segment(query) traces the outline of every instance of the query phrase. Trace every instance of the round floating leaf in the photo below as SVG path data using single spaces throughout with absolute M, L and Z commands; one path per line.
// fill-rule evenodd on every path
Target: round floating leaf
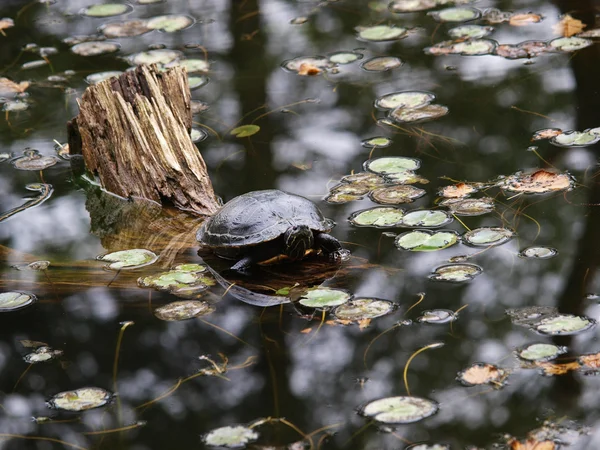
M 592 145 L 600 141 L 600 135 L 589 132 L 570 131 L 566 131 L 555 136 L 550 139 L 550 143 L 556 146 L 563 147 L 583 147 L 587 146 Z
M 130 250 L 126 250 L 114 252 L 98 256 L 98 260 L 110 262 L 106 267 L 113 270 L 133 269 L 152 264 L 159 258 L 155 253 L 145 249 L 132 249 Z
M 51 156 L 44 156 L 35 151 L 35 152 L 16 159 L 12 162 L 13 166 L 19 170 L 23 170 L 40 171 L 55 165 L 58 161 L 57 157 Z
M 405 450 L 450 450 L 450 446 L 445 444 L 435 444 L 431 445 L 427 444 L 414 444 L 414 445 L 407 446 Z
M 63 354 L 63 352 L 59 350 L 54 350 L 47 346 L 42 346 L 37 348 L 34 352 L 28 354 L 23 358 L 26 363 L 33 364 L 49 361 Z
M 196 128 L 192 128 L 190 133 L 190 137 L 193 143 L 199 142 L 204 140 L 208 137 L 208 133 L 202 129 Z
M 497 42 L 492 40 L 486 39 L 474 39 L 461 42 L 457 43 L 452 46 L 452 53 L 461 55 L 466 56 L 475 56 L 488 55 L 493 53 L 497 45 Z
M 435 232 L 416 230 L 400 235 L 395 239 L 395 243 L 398 248 L 411 251 L 435 251 L 447 248 L 457 243 L 458 241 L 458 236 L 455 232 L 449 231 L 441 231 Z
M 531 58 L 550 50 L 550 48 L 545 41 L 527 41 L 514 45 L 505 44 L 496 46 L 494 54 L 508 59 Z
M 202 59 L 181 59 L 170 63 L 165 67 L 173 67 L 177 66 L 184 67 L 189 74 L 203 72 L 207 72 L 210 70 L 210 66 L 209 62 Z
M 120 48 L 120 45 L 118 43 L 105 41 L 90 41 L 74 45 L 71 49 L 71 52 L 83 56 L 95 56 L 117 52 Z
M 364 197 L 361 195 L 357 195 L 349 194 L 342 192 L 333 192 L 324 199 L 327 203 L 336 204 L 343 204 L 348 202 L 362 199 Z
M 5 312 L 9 312 L 16 311 L 31 305 L 36 301 L 36 297 L 32 294 L 16 291 L 11 291 L 9 292 L 0 292 L 0 313 Z
M 152 276 L 142 277 L 138 279 L 138 284 L 143 287 L 151 287 L 165 291 L 171 291 L 186 287 L 195 286 L 199 290 L 204 289 L 215 284 L 215 279 L 201 275 L 202 272 L 195 272 L 191 270 L 183 270 L 177 269 L 166 272 L 163 272 Z
M 100 82 L 111 78 L 120 76 L 123 73 L 120 71 L 105 71 L 107 72 L 102 72 L 96 73 L 89 75 L 85 78 L 85 80 L 88 84 L 92 85 L 96 84 Z
M 18 100 L 14 100 L 12 101 L 8 101 L 3 104 L 2 110 L 8 112 L 15 112 L 24 111 L 28 109 L 29 107 L 29 103 L 22 101 Z
M 188 76 L 188 81 L 190 89 L 191 90 L 197 89 L 204 86 L 209 83 L 210 79 L 203 75 L 199 75 L 201 76 Z
M 414 171 L 407 170 L 409 171 L 398 172 L 386 174 L 386 179 L 390 182 L 394 184 L 410 184 L 419 183 L 426 184 L 430 181 L 416 174 Z
M 592 45 L 593 41 L 586 39 L 572 36 L 574 37 L 564 37 L 555 39 L 550 41 L 547 45 L 552 49 L 558 51 L 570 52 L 579 50 L 587 47 Z
M 306 307 L 315 308 L 328 308 L 344 304 L 351 299 L 352 295 L 345 291 L 344 290 L 328 288 L 312 288 L 302 295 L 299 301 L 300 304 Z
M 353 224 L 359 226 L 372 226 L 381 228 L 394 227 L 400 225 L 404 213 L 403 209 L 391 207 L 377 207 L 355 212 L 350 216 L 349 221 Z
M 492 33 L 494 29 L 488 26 L 472 25 L 463 25 L 450 29 L 448 32 L 449 36 L 455 39 L 479 39 L 484 37 Z
M 154 310 L 154 314 L 158 319 L 166 321 L 180 321 L 210 314 L 215 311 L 215 308 L 207 302 L 195 300 L 187 300 L 185 301 L 176 301 L 157 308 Z
M 385 56 L 381 57 L 375 57 L 368 60 L 362 63 L 360 67 L 364 70 L 370 72 L 382 72 L 394 69 L 399 67 L 403 65 L 403 62 L 399 58 L 390 56 Z
M 423 398 L 411 396 L 399 396 L 395 397 L 390 397 L 377 400 L 368 403 L 358 411 L 364 416 L 369 417 L 379 422 L 389 424 L 406 424 L 420 421 L 434 414 L 438 411 L 438 405 L 436 402 Z
M 455 185 L 446 186 L 440 189 L 439 195 L 446 198 L 463 198 L 473 193 L 477 192 L 477 188 L 471 185 L 464 183 L 459 183 Z
M 450 310 L 440 309 L 435 310 L 429 310 L 423 311 L 422 315 L 417 319 L 418 322 L 423 323 L 443 324 L 451 322 L 455 320 L 456 316 L 454 312 Z
M 413 109 L 430 104 L 435 98 L 435 94 L 424 91 L 402 91 L 388 94 L 379 97 L 375 102 L 375 107 L 386 110 L 390 110 L 402 107 Z
M 370 192 L 372 188 L 372 186 L 368 184 L 359 182 L 353 183 L 343 183 L 337 185 L 330 190 L 331 194 L 342 194 L 356 196 L 363 196 Z
M 487 246 L 500 245 L 510 240 L 514 236 L 514 232 L 508 229 L 499 227 L 483 227 L 466 232 L 463 236 L 463 240 L 467 243 L 474 246 Z
M 363 54 L 356 52 L 345 52 L 336 52 L 329 55 L 329 60 L 331 63 L 343 65 L 352 63 L 363 58 Z
M 431 279 L 435 281 L 439 281 L 457 283 L 463 282 L 471 280 L 483 272 L 482 268 L 474 264 L 466 264 L 463 263 L 459 264 L 448 264 L 437 267 L 429 277 Z
M 329 69 L 333 66 L 327 57 L 321 56 L 311 56 L 307 57 L 299 57 L 289 60 L 287 60 L 282 63 L 282 67 L 287 70 L 296 73 L 300 72 L 303 67 L 313 67 L 321 71 Z
M 337 307 L 333 313 L 337 319 L 357 322 L 372 319 L 386 315 L 394 311 L 396 307 L 391 301 L 373 298 L 357 298 Z
M 439 5 L 436 0 L 393 0 L 388 6 L 389 10 L 394 13 L 404 13 L 417 12 L 426 10 L 431 9 Z
M 249 443 L 258 439 L 259 435 L 257 432 L 245 426 L 238 425 L 236 426 L 228 426 L 215 429 L 203 436 L 203 440 L 206 445 L 215 447 L 238 448 L 244 448 Z
M 135 65 L 140 65 L 145 64 L 149 65 L 154 64 L 160 64 L 165 65 L 179 58 L 183 55 L 181 52 L 175 50 L 163 49 L 156 49 L 143 52 L 136 53 L 128 57 L 129 62 Z
M 409 227 L 439 227 L 447 224 L 453 222 L 453 217 L 444 211 L 422 210 L 415 211 L 411 211 L 405 214 L 402 220 L 402 225 Z
M 175 266 L 174 269 L 175 270 L 182 272 L 189 272 L 200 273 L 205 272 L 207 271 L 207 267 L 203 265 L 199 264 L 189 263 L 187 264 L 180 264 Z
M 463 371 L 458 373 L 457 380 L 466 386 L 472 386 L 486 384 L 493 384 L 496 386 L 500 387 L 508 375 L 508 373 L 494 365 L 486 363 L 475 363 Z
M 377 42 L 397 40 L 406 37 L 408 31 L 406 28 L 384 25 L 376 25 L 378 26 L 365 27 L 358 30 L 358 38 L 362 40 Z
M 362 145 L 365 147 L 370 148 L 384 148 L 389 146 L 392 142 L 392 140 L 388 138 L 384 137 L 376 137 L 368 139 L 362 141 Z
M 191 27 L 195 23 L 195 19 L 189 16 L 183 15 L 164 15 L 162 16 L 158 16 L 148 19 L 146 24 L 148 28 L 165 32 L 174 32 L 182 30 Z
M 533 247 L 529 247 L 520 252 L 519 256 L 525 258 L 548 259 L 552 258 L 558 254 L 558 250 L 550 247 L 537 246 Z
M 102 18 L 121 15 L 125 14 L 133 10 L 132 6 L 125 4 L 109 3 L 104 4 L 99 4 L 90 6 L 81 10 L 81 14 L 89 17 Z
M 357 183 L 365 185 L 374 186 L 378 186 L 386 184 L 386 179 L 383 177 L 374 173 L 366 172 L 360 172 L 350 175 L 344 176 L 341 180 L 342 183 Z
M 421 166 L 421 161 L 415 158 L 401 157 L 381 157 L 367 160 L 364 164 L 364 169 L 371 172 L 384 175 L 408 171 L 416 170 Z
M 545 318 L 538 322 L 534 327 L 535 330 L 540 333 L 550 335 L 569 335 L 578 333 L 586 330 L 595 325 L 595 321 L 586 317 L 567 314 Z
M 99 30 L 105 37 L 110 38 L 132 37 L 142 35 L 152 30 L 147 25 L 147 21 L 137 19 L 135 20 L 109 23 L 102 26 Z
M 519 358 L 529 361 L 544 362 L 554 359 L 567 351 L 566 347 L 561 347 L 550 344 L 531 344 L 516 352 Z
M 481 16 L 481 11 L 475 8 L 465 7 L 456 7 L 454 8 L 447 8 L 439 11 L 428 13 L 430 15 L 437 21 L 442 22 L 464 22 L 477 19 Z
M 239 138 L 248 137 L 253 135 L 259 132 L 261 128 L 257 125 L 251 124 L 248 125 L 244 125 L 234 128 L 230 133 L 235 136 Z
M 543 169 L 530 173 L 519 173 L 505 178 L 499 185 L 503 189 L 514 192 L 525 193 L 543 193 L 552 192 L 570 189 L 574 181 L 568 173 L 558 173 Z
M 370 198 L 375 202 L 381 204 L 396 204 L 409 203 L 426 194 L 425 190 L 408 185 L 394 185 L 394 186 L 378 188 L 374 190 L 370 193 Z
M 402 107 L 392 110 L 389 114 L 389 118 L 396 122 L 403 123 L 407 123 L 422 122 L 436 119 L 445 116 L 449 111 L 448 107 L 441 105 L 431 104 L 416 108 L 410 108 Z
M 68 411 L 75 411 L 77 412 L 84 411 L 104 406 L 112 400 L 113 394 L 104 389 L 96 387 L 87 387 L 69 391 L 61 392 L 52 397 L 47 403 L 50 408 Z

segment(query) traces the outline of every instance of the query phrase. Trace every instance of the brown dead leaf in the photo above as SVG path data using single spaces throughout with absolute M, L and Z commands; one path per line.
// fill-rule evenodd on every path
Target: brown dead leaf
M 514 192 L 527 193 L 541 193 L 552 192 L 569 189 L 572 184 L 572 179 L 568 174 L 552 172 L 544 169 L 540 169 L 532 173 L 526 174 L 518 174 L 507 178 L 501 187 Z
M 579 33 L 587 26 L 581 21 L 572 17 L 571 15 L 565 14 L 557 24 L 553 27 L 553 31 L 557 34 L 565 37 L 569 37 Z
M 555 443 L 551 441 L 546 440 L 544 441 L 540 441 L 534 438 L 529 438 L 523 441 L 519 441 L 513 438 L 508 442 L 511 450 L 556 450 L 557 448 Z
M 563 131 L 557 128 L 545 128 L 547 129 L 543 129 L 536 131 L 532 137 L 532 141 L 550 139 L 563 133 Z
M 48 346 L 48 344 L 40 341 L 24 340 L 20 340 L 19 342 L 23 347 L 28 348 L 35 348 Z
M 322 69 L 312 64 L 306 62 L 301 64 L 300 65 L 298 69 L 298 75 L 305 76 L 313 76 L 322 73 Z
M 366 318 L 358 321 L 360 331 L 361 330 L 363 330 L 370 326 L 371 320 L 370 318 Z
M 10 28 L 14 26 L 14 22 L 13 19 L 9 18 L 3 18 L 1 19 L 0 20 L 0 33 L 4 36 L 6 36 L 4 30 Z
M 476 363 L 459 373 L 457 379 L 466 386 L 472 386 L 486 384 L 490 384 L 501 385 L 504 380 L 508 375 L 508 373 L 494 365 L 485 363 Z
M 300 333 L 305 334 L 309 334 L 312 330 L 312 328 L 308 327 L 310 328 L 306 328 L 300 331 Z
M 29 81 L 25 81 L 18 83 L 16 83 L 11 80 L 7 78 L 0 78 L 0 96 L 11 96 L 19 93 L 23 93 L 30 85 Z
M 544 375 L 550 376 L 557 375 L 562 375 L 567 373 L 571 371 L 577 370 L 581 367 L 578 361 L 572 361 L 574 362 L 562 363 L 556 363 L 544 362 L 536 363 L 537 367 L 541 368 Z
M 532 13 L 522 13 L 518 14 L 512 14 L 509 20 L 509 24 L 513 26 L 523 26 L 528 25 L 534 23 L 538 23 L 542 20 L 542 16 L 538 14 Z
M 584 355 L 580 356 L 578 360 L 580 364 L 581 364 L 587 368 L 598 369 L 600 369 L 600 351 L 599 353 L 593 354 Z
M 465 183 L 457 183 L 459 184 L 444 187 L 440 191 L 440 196 L 447 198 L 462 198 L 468 196 L 468 195 L 477 191 L 474 187 Z

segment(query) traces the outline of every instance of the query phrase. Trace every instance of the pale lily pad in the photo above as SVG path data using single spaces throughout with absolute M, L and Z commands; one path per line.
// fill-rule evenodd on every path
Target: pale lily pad
M 43 60 L 36 60 L 25 63 L 21 65 L 21 70 L 26 70 L 35 69 L 49 64 L 47 60 L 41 59 Z
M 487 384 L 491 384 L 497 387 L 502 387 L 508 375 L 508 372 L 492 364 L 486 363 L 475 363 L 464 370 L 458 373 L 457 380 L 466 386 L 473 386 Z
M 570 131 L 566 131 L 551 138 L 550 143 L 556 146 L 563 147 L 583 147 L 587 146 L 592 145 L 600 141 L 600 135 L 589 132 Z
M 399 235 L 395 240 L 396 246 L 401 249 L 411 251 L 435 251 L 444 249 L 456 244 L 458 241 L 458 235 L 452 231 L 441 231 L 435 232 L 416 230 Z
M 538 333 L 549 335 L 570 335 L 579 333 L 593 327 L 596 323 L 594 320 L 583 316 L 579 316 L 568 314 L 563 314 L 543 319 L 536 324 L 534 328 Z
M 116 42 L 100 41 L 90 41 L 74 45 L 70 51 L 81 56 L 97 56 L 116 52 L 120 49 L 120 45 Z
M 549 344 L 531 344 L 517 351 L 516 353 L 519 358 L 529 361 L 542 362 L 549 361 L 566 352 L 568 348 Z
M 384 148 L 389 146 L 392 142 L 392 140 L 386 137 L 374 137 L 362 141 L 362 145 L 365 147 L 370 148 Z
M 362 199 L 363 195 L 355 195 L 342 192 L 332 192 L 324 199 L 327 203 L 336 204 L 343 204 L 348 202 Z
M 230 134 L 239 138 L 248 137 L 252 136 L 260 131 L 260 127 L 258 125 L 252 124 L 247 124 L 249 125 L 244 125 L 237 127 L 232 130 L 231 130 Z
M 439 3 L 435 0 L 395 0 L 388 4 L 389 10 L 394 13 L 407 13 L 423 11 L 437 7 Z
M 90 6 L 85 8 L 80 11 L 80 14 L 90 17 L 101 18 L 116 16 L 125 14 L 133 10 L 133 7 L 127 4 L 109 3 L 104 4 L 99 4 Z
M 287 60 L 282 63 L 282 67 L 287 70 L 296 73 L 300 72 L 303 67 L 313 67 L 319 70 L 324 71 L 334 66 L 327 57 L 321 56 L 309 56 L 307 57 L 298 57 L 293 59 Z
M 190 138 L 194 143 L 203 141 L 204 140 L 208 137 L 208 133 L 202 129 L 196 128 L 192 128 L 190 134 Z
M 166 49 L 155 49 L 157 50 L 152 50 L 136 53 L 128 57 L 129 62 L 135 65 L 140 65 L 145 64 L 149 65 L 154 64 L 160 64 L 165 65 L 171 62 L 180 58 L 183 54 L 179 51 Z
M 439 11 L 427 13 L 430 15 L 437 21 L 442 22 L 464 22 L 473 20 L 478 19 L 481 15 L 481 11 L 475 8 L 467 7 L 457 7 L 453 8 L 447 8 Z
M 362 63 L 360 67 L 364 70 L 368 72 L 383 72 L 397 68 L 403 66 L 403 61 L 396 57 L 388 56 L 383 56 L 381 57 L 375 57 L 368 60 Z
M 385 110 L 392 110 L 401 107 L 405 107 L 411 109 L 418 108 L 430 104 L 435 98 L 435 94 L 425 91 L 401 91 L 384 95 L 378 98 L 375 102 L 375 107 Z
M 27 110 L 29 107 L 29 103 L 24 101 L 16 100 L 10 100 L 12 101 L 8 101 L 3 104 L 2 110 L 6 112 L 18 112 Z
M 146 24 L 148 28 L 170 33 L 186 29 L 192 26 L 195 22 L 195 18 L 185 15 L 164 15 L 162 16 L 158 16 L 148 19 Z
M 186 320 L 210 314 L 215 311 L 215 308 L 210 304 L 206 302 L 197 300 L 186 300 L 184 301 L 176 301 L 157 308 L 154 310 L 154 314 L 158 319 L 166 321 L 179 321 Z
M 59 410 L 80 412 L 104 406 L 111 401 L 113 397 L 112 393 L 104 389 L 96 387 L 87 387 L 69 391 L 61 392 L 52 397 L 47 403 L 48 407 Z
M 139 36 L 152 30 L 147 25 L 147 20 L 134 19 L 134 20 L 125 21 L 108 23 L 99 28 L 99 30 L 106 38 L 113 38 L 132 37 Z
M 337 194 L 357 196 L 363 196 L 367 194 L 374 188 L 370 185 L 365 183 L 343 183 L 335 186 L 331 189 L 330 194 Z
M 16 311 L 29 306 L 33 304 L 37 299 L 33 294 L 23 292 L 15 291 L 8 292 L 0 292 L 0 313 L 5 312 L 11 312 Z
M 448 107 L 441 105 L 431 104 L 416 108 L 410 108 L 402 107 L 392 110 L 389 114 L 389 118 L 396 122 L 403 123 L 411 123 L 422 122 L 436 119 L 446 115 L 449 111 Z
M 417 183 L 426 184 L 430 181 L 410 170 L 405 171 L 390 173 L 385 175 L 386 179 L 391 183 L 396 184 L 413 184 Z
M 183 264 L 180 264 L 175 266 L 173 269 L 181 272 L 185 272 L 202 273 L 207 271 L 208 270 L 206 266 L 204 265 L 192 263 L 187 263 Z
M 154 263 L 158 258 L 157 254 L 145 249 L 132 249 L 130 250 L 124 250 L 101 255 L 97 257 L 98 260 L 110 262 L 105 268 L 116 270 L 134 269 L 146 266 Z
M 325 288 L 314 288 L 310 289 L 300 297 L 299 303 L 303 306 L 313 308 L 328 308 L 341 305 L 349 301 L 353 297 L 347 291 L 329 288 L 323 287 Z
M 58 350 L 54 350 L 50 347 L 46 346 L 42 346 L 37 348 L 34 352 L 28 354 L 23 358 L 25 362 L 30 364 L 34 364 L 42 362 L 46 362 L 51 360 L 62 355 L 64 351 Z
M 401 157 L 381 157 L 367 160 L 364 164 L 364 169 L 370 172 L 385 175 L 401 172 L 417 170 L 421 166 L 421 161 L 415 158 Z
M 352 63 L 363 58 L 363 54 L 356 52 L 345 52 L 336 52 L 329 55 L 329 60 L 331 63 L 343 65 Z
M 497 45 L 496 41 L 488 39 L 474 39 L 456 43 L 452 46 L 452 54 L 459 54 L 465 56 L 475 56 L 488 55 L 493 53 Z
M 227 426 L 215 429 L 203 436 L 203 440 L 206 445 L 214 447 L 237 448 L 245 448 L 247 444 L 252 442 L 258 439 L 259 435 L 256 431 L 244 426 L 237 425 L 235 426 Z
M 455 283 L 470 281 L 483 272 L 483 269 L 479 266 L 474 264 L 458 263 L 456 264 L 447 264 L 437 267 L 429 277 L 431 280 Z
M 203 75 L 196 76 L 192 75 L 193 76 L 188 76 L 188 81 L 190 89 L 190 90 L 194 90 L 204 86 L 209 83 L 210 79 L 207 77 Z
M 494 200 L 490 197 L 485 197 L 481 198 L 468 199 L 454 198 L 446 199 L 439 204 L 448 207 L 453 214 L 463 216 L 474 216 L 481 215 L 492 212 L 494 209 Z
M 431 416 L 437 412 L 439 407 L 436 402 L 423 398 L 411 396 L 400 396 L 396 397 L 390 397 L 377 400 L 368 403 L 363 407 L 359 411 L 361 415 L 371 418 L 379 422 L 389 424 L 405 424 L 417 422 Z
M 440 227 L 450 223 L 455 219 L 444 211 L 434 210 L 418 210 L 407 212 L 402 219 L 402 225 L 409 227 L 421 227 L 430 228 Z
M 210 71 L 210 66 L 209 62 L 203 59 L 182 59 L 173 62 L 166 65 L 166 67 L 173 67 L 177 66 L 184 67 L 189 74 L 195 73 L 206 72 Z
M 396 305 L 388 300 L 373 298 L 357 298 L 337 307 L 333 313 L 337 319 L 357 322 L 365 320 L 369 320 L 389 314 L 396 309 Z
M 36 271 L 43 271 L 47 270 L 50 265 L 50 261 L 42 260 L 38 261 L 35 261 L 31 263 L 27 264 L 19 264 L 11 266 L 11 267 L 21 271 L 27 271 L 25 270 Z
M 195 287 L 196 292 L 206 289 L 210 286 L 215 285 L 215 280 L 211 277 L 201 275 L 206 269 L 201 266 L 200 272 L 196 272 L 192 270 L 185 270 L 177 269 L 150 276 L 138 278 L 138 284 L 142 287 L 152 287 L 159 290 L 176 293 L 178 289 L 189 287 Z
M 390 205 L 391 204 L 396 205 L 394 204 L 410 203 L 426 194 L 425 190 L 408 185 L 392 185 L 394 186 L 378 188 L 372 191 L 370 195 L 371 200 L 377 203 Z
M 87 76 L 85 80 L 88 84 L 93 85 L 101 82 L 111 78 L 120 76 L 123 73 L 120 71 L 108 71 L 102 72 L 92 74 Z
M 590 40 L 573 36 L 571 37 L 564 37 L 555 39 L 548 42 L 548 46 L 552 49 L 558 51 L 570 52 L 579 50 L 587 47 L 592 45 L 593 41 Z
M 423 311 L 421 316 L 416 320 L 421 323 L 443 324 L 448 323 L 454 321 L 457 317 L 455 313 L 451 310 L 441 309 L 435 310 L 429 310 Z
M 386 184 L 386 180 L 384 177 L 374 173 L 368 172 L 361 172 L 345 176 L 341 180 L 342 183 L 349 183 L 353 184 L 357 183 L 372 186 L 378 186 Z
M 449 36 L 455 39 L 479 39 L 489 35 L 494 31 L 493 27 L 476 25 L 463 25 L 450 29 L 448 32 Z
M 520 252 L 518 255 L 524 258 L 545 259 L 549 259 L 555 257 L 559 253 L 555 248 L 539 246 L 529 247 Z
M 406 28 L 384 25 L 379 25 L 375 26 L 358 28 L 358 38 L 362 40 L 375 42 L 390 41 L 401 39 L 407 36 L 408 32 Z
M 465 243 L 475 246 L 489 246 L 500 245 L 509 241 L 514 235 L 513 231 L 505 228 L 497 227 L 482 227 L 467 232 L 462 236 Z
M 57 157 L 51 156 L 45 156 L 41 154 L 36 150 L 30 149 L 24 151 L 24 156 L 18 158 L 13 160 L 12 163 L 14 167 L 20 170 L 40 171 L 55 165 L 58 161 Z
M 355 212 L 350 216 L 349 221 L 353 224 L 359 226 L 369 226 L 381 228 L 395 227 L 400 225 L 404 212 L 402 209 L 393 207 L 377 207 Z
M 451 449 L 449 445 L 443 444 L 435 444 L 431 445 L 427 444 L 415 444 L 413 445 L 407 446 L 405 450 L 449 450 Z

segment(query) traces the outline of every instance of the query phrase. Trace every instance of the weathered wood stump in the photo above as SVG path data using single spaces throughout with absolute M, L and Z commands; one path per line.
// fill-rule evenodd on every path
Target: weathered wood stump
M 185 69 L 178 67 L 160 73 L 155 66 L 140 66 L 134 70 L 87 88 L 79 103 L 80 111 L 78 116 L 67 124 L 70 155 L 82 155 L 87 170 L 99 178 L 101 185 L 108 191 L 126 198 L 144 198 L 202 215 L 210 215 L 219 208 L 204 161 L 189 135 L 192 124 L 192 116 L 190 106 L 191 97 Z

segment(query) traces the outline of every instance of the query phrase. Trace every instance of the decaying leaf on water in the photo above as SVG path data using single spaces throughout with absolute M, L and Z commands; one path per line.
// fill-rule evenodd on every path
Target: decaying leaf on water
M 581 32 L 587 26 L 583 22 L 573 17 L 569 14 L 566 14 L 562 16 L 560 21 L 553 27 L 553 31 L 557 34 L 565 37 L 569 37 L 577 34 Z
M 466 183 L 461 182 L 455 185 L 445 186 L 439 191 L 439 195 L 445 198 L 463 198 L 477 191 L 477 189 L 471 185 Z
M 24 81 L 17 83 L 7 78 L 2 77 L 0 80 L 0 96 L 5 97 L 13 96 L 17 94 L 25 92 L 30 85 L 30 82 Z
M 13 19 L 4 17 L 6 18 L 4 18 L 0 19 L 0 33 L 4 36 L 6 36 L 4 30 L 10 28 L 14 26 L 14 22 Z
M 563 133 L 562 129 L 556 128 L 544 128 L 546 129 L 541 129 L 535 132 L 532 137 L 531 141 L 550 139 L 559 135 Z
M 557 450 L 558 448 L 554 442 L 548 440 L 540 441 L 534 438 L 528 438 L 522 441 L 519 441 L 513 438 L 508 443 L 510 450 Z
M 505 190 L 521 193 L 542 193 L 553 192 L 570 189 L 573 185 L 574 181 L 572 177 L 567 173 L 560 173 L 545 169 L 541 169 L 532 172 L 518 173 L 505 178 L 500 182 L 499 187 Z
M 583 355 L 578 358 L 578 362 L 586 368 L 596 369 L 600 369 L 600 352 L 598 353 Z
M 542 373 L 547 376 L 563 375 L 571 371 L 577 370 L 582 366 L 576 361 L 565 363 L 558 363 L 546 362 L 536 363 L 536 366 L 542 369 Z
M 487 363 L 475 363 L 458 374 L 457 380 L 466 386 L 471 386 L 487 384 L 491 384 L 498 388 L 502 387 L 504 382 L 510 373 L 494 365 Z
M 529 13 L 519 13 L 511 15 L 508 23 L 513 26 L 523 26 L 528 25 L 533 23 L 537 23 L 541 22 L 542 18 L 541 14 Z

